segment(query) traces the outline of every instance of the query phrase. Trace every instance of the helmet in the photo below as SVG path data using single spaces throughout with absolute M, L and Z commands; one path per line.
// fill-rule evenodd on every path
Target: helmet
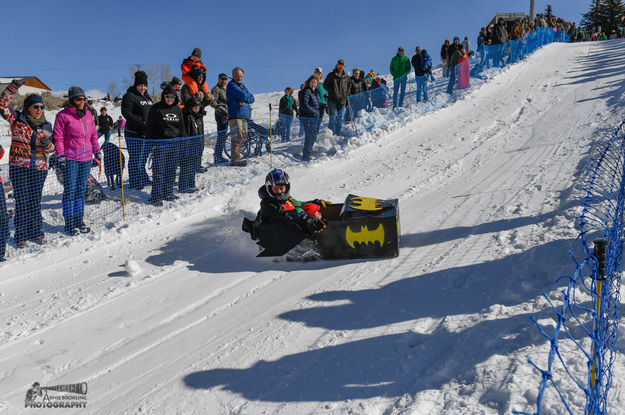
M 281 201 L 286 201 L 289 196 L 290 187 L 290 183 L 288 174 L 281 169 L 272 169 L 267 175 L 265 181 L 265 187 L 269 195 L 274 198 Z M 282 185 L 286 186 L 286 192 L 277 195 L 272 192 L 272 186 L 280 186 Z

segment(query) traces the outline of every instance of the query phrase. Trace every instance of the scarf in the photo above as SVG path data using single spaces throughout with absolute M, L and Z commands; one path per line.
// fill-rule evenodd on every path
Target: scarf
M 29 114 L 31 113 L 25 113 L 24 115 L 26 120 L 31 128 L 36 129 L 47 122 L 46 117 L 45 119 L 45 114 L 42 113 L 41 117 L 37 119 L 36 119 Z

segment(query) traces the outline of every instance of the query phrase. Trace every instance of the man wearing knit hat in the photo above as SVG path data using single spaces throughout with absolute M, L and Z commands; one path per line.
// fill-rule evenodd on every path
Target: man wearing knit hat
M 127 120 L 125 132 L 125 138 L 129 154 L 128 168 L 129 174 L 130 187 L 136 189 L 140 190 L 150 182 L 149 177 L 145 169 L 145 165 L 152 146 L 144 140 L 146 131 L 146 125 L 150 108 L 152 105 L 152 98 L 147 94 L 148 84 L 148 79 L 147 74 L 143 71 L 137 71 L 135 74 L 135 80 L 133 85 L 129 87 L 122 100 L 121 110 L 123 117 Z
M 348 94 L 350 83 L 350 77 L 344 72 L 345 64 L 343 59 L 339 59 L 334 69 L 326 78 L 323 85 L 328 94 L 328 112 L 330 117 L 329 128 L 333 131 L 334 135 L 340 135 L 342 131 L 342 123 L 345 116 L 345 108 L 348 102 Z
M 404 53 L 404 48 L 400 46 L 396 55 L 392 59 L 390 65 L 390 71 L 393 77 L 394 83 L 393 109 L 403 106 L 407 78 L 411 68 L 411 64 L 409 59 Z

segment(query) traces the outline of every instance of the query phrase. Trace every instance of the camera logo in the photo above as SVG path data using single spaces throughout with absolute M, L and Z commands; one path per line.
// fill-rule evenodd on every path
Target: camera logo
M 86 408 L 87 402 L 87 382 L 49 386 L 41 386 L 39 382 L 34 382 L 26 393 L 25 404 L 25 408 Z

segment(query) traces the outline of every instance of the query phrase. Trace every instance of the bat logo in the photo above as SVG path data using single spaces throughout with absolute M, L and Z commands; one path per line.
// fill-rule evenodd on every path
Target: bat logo
M 363 197 L 355 197 L 351 199 L 350 207 L 357 210 L 364 210 L 371 211 L 382 210 L 382 205 L 381 207 L 382 202 L 380 199 Z
M 347 226 L 346 231 L 346 241 L 350 247 L 355 248 L 355 243 L 357 242 L 362 245 L 365 244 L 367 245 L 372 244 L 379 243 L 381 248 L 383 244 L 385 235 L 384 232 L 384 227 L 380 223 L 376 230 L 369 230 L 366 225 L 362 225 L 359 232 L 355 232 L 351 230 L 349 226 Z

